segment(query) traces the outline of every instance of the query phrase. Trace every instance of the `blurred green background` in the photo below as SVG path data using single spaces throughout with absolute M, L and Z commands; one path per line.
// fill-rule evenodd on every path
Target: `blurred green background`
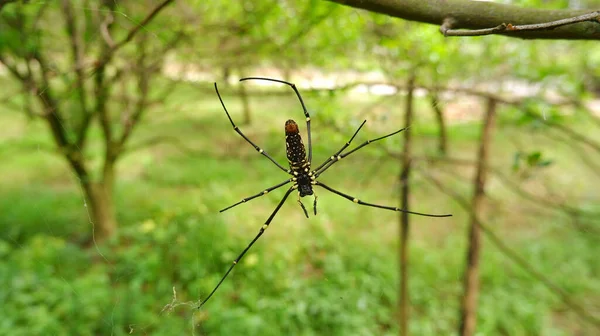
M 202 310 L 192 308 L 212 290 L 229 265 L 254 236 L 285 193 L 282 189 L 223 213 L 219 210 L 287 178 L 232 130 L 212 86 L 215 80 L 231 115 L 247 136 L 282 163 L 286 163 L 283 124 L 288 119 L 304 120 L 300 104 L 290 88 L 256 82 L 236 83 L 244 75 L 284 78 L 296 83 L 311 114 L 315 165 L 337 151 L 365 118 L 367 122 L 354 145 L 404 127 L 405 82 L 414 74 L 417 84 L 412 131 L 415 163 L 411 180 L 411 211 L 454 214 L 451 218 L 410 217 L 410 332 L 415 335 L 445 335 L 457 332 L 467 241 L 468 213 L 456 200 L 440 191 L 432 181 L 470 202 L 485 99 L 469 90 L 502 96 L 490 149 L 491 161 L 482 218 L 501 240 L 593 316 L 600 316 L 600 146 L 600 49 L 596 41 L 550 41 L 513 39 L 504 37 L 444 38 L 435 26 L 395 19 L 320 1 L 189 1 L 172 3 L 149 22 L 142 21 L 161 1 L 34 1 L 7 3 L 0 16 L 0 114 L 0 335 L 397 335 L 396 308 L 398 281 L 398 213 L 358 206 L 319 188 L 319 215 L 305 219 L 292 194 L 266 232 Z M 575 313 L 555 294 L 488 241 L 483 241 L 477 330 L 479 335 L 592 335 L 599 330 Z M 90 112 L 103 100 L 115 134 L 126 130 L 142 96 L 144 111 L 115 165 L 114 206 L 117 229 L 108 236 L 94 237 L 94 219 L 83 181 L 65 159 L 65 148 L 58 150 L 40 99 L 47 92 L 55 95 L 62 114 L 60 124 L 72 144 L 83 121 L 78 103 L 87 95 Z M 368 202 L 399 206 L 401 134 L 367 147 L 332 167 L 319 180 Z M 101 180 L 106 148 L 102 118 L 94 114 L 84 143 L 68 147 L 84 157 L 92 179 Z M 122 41 L 131 29 L 140 29 L 131 42 L 113 54 L 105 69 L 107 96 L 98 96 L 98 65 L 111 42 L 104 34 L 106 26 L 114 41 Z M 80 67 L 75 66 L 67 13 L 72 13 L 80 41 Z M 530 0 L 511 3 L 536 8 L 572 8 L 575 2 Z M 440 128 L 434 107 L 440 108 L 447 127 L 447 151 L 439 150 Z M 33 74 L 30 83 L 15 76 L 7 63 L 23 74 Z M 594 2 L 579 1 L 576 6 L 594 7 Z M 39 52 L 47 62 L 35 62 Z

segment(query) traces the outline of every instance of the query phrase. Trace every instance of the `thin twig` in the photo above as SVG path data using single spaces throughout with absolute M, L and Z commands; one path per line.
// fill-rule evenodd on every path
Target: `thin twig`
M 520 25 L 516 25 L 503 23 L 495 27 L 482 29 L 468 30 L 458 29 L 460 30 L 455 30 L 451 29 L 452 23 L 451 19 L 444 20 L 444 22 L 440 28 L 440 31 L 446 36 L 478 36 L 495 34 L 500 33 L 526 31 L 531 31 L 548 30 L 567 25 L 588 21 L 600 23 L 600 11 L 589 13 L 569 18 L 563 19 L 542 23 Z
M 581 22 L 590 21 L 600 23 L 600 11 L 594 12 L 569 18 L 554 21 L 543 23 L 534 24 L 518 25 L 507 24 L 506 29 L 512 31 L 521 31 L 528 30 L 532 31 L 537 30 L 543 30 L 550 29 L 562 26 Z

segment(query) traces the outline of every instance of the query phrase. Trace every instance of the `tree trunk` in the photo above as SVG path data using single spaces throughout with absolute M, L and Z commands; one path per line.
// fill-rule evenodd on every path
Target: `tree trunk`
M 400 277 L 398 305 L 400 336 L 408 336 L 409 306 L 408 275 L 408 270 L 409 252 L 408 248 L 409 230 L 409 220 L 408 213 L 400 212 L 400 249 L 399 253 L 400 271 Z M 411 166 L 411 131 L 404 131 L 404 137 L 403 156 L 401 166 L 400 180 L 401 206 L 404 209 L 409 209 L 409 181 Z M 405 128 L 411 125 L 413 112 L 412 110 L 413 98 L 413 93 L 415 81 L 415 75 L 411 74 L 408 83 L 405 110 Z
M 429 95 L 430 104 L 435 113 L 439 128 L 439 137 L 438 150 L 441 155 L 447 155 L 447 135 L 446 124 L 442 109 L 440 106 L 439 95 L 437 91 L 432 91 Z
M 113 190 L 115 178 L 115 160 L 113 156 L 113 147 L 108 148 L 102 173 L 102 180 L 98 182 L 84 182 L 84 189 L 89 206 L 89 214 L 93 229 L 93 238 L 95 242 L 99 242 L 108 238 L 116 232 L 118 227 L 115 210 Z M 88 179 L 82 179 L 83 182 Z
M 111 193 L 112 187 L 105 182 L 91 182 L 84 186 L 89 211 L 89 215 L 93 226 L 93 233 L 94 241 L 99 242 L 109 237 L 117 231 L 117 222 L 114 209 L 114 200 L 112 192 Z
M 485 189 L 486 173 L 488 164 L 489 150 L 495 118 L 496 102 L 492 99 L 488 99 L 487 104 L 487 108 L 481 135 L 476 169 L 477 169 L 474 181 L 474 192 L 471 206 L 469 232 L 469 245 L 467 255 L 467 263 L 464 276 L 464 294 L 461 305 L 460 329 L 459 332 L 461 336 L 470 336 L 474 334 L 476 329 L 477 307 L 477 302 L 479 294 L 480 283 L 479 276 L 479 265 L 481 246 L 481 232 L 479 224 L 479 217 L 481 212 L 481 208 L 485 195 Z

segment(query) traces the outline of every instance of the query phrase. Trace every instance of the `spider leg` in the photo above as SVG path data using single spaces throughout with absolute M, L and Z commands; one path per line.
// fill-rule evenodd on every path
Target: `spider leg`
M 255 198 L 265 195 L 271 191 L 276 189 L 284 185 L 293 181 L 293 177 L 287 180 L 274 186 L 268 188 L 252 196 L 245 198 L 238 202 L 219 211 L 223 212 L 232 208 L 238 205 L 246 202 Z
M 450 214 L 445 214 L 441 215 L 433 214 L 428 214 L 410 211 L 402 209 L 395 207 L 380 205 L 364 202 L 354 197 L 341 192 L 334 189 L 322 183 L 315 181 L 315 185 L 321 186 L 323 188 L 331 192 L 347 199 L 361 205 L 369 206 L 384 209 L 395 211 L 403 212 L 405 213 L 423 216 L 432 217 L 448 217 L 453 216 Z
M 345 143 L 340 150 L 326 160 L 313 171 L 318 171 L 331 161 L 336 160 L 340 153 L 350 145 L 352 141 L 366 122 L 366 120 L 364 120 L 358 128 L 350 139 L 350 140 Z
M 317 214 L 317 198 L 318 198 L 316 194 L 314 196 L 314 204 L 313 202 L 314 213 L 315 217 Z
M 260 77 L 248 77 L 240 79 L 240 81 L 251 80 L 262 80 L 276 82 L 288 85 L 293 89 L 299 100 L 302 106 L 304 114 L 306 118 L 307 129 L 308 143 L 308 163 L 312 162 L 311 126 L 310 121 L 311 121 L 309 113 L 301 96 L 301 95 L 295 85 L 295 84 L 286 81 L 275 79 Z
M 215 81 L 214 86 L 217 94 L 223 108 L 227 116 L 235 131 L 241 136 L 256 149 L 256 151 L 265 156 L 272 162 L 280 169 L 285 172 L 289 174 L 291 173 L 291 170 L 285 168 L 277 162 L 261 148 L 255 144 L 247 137 L 243 134 L 239 128 L 235 124 L 229 114 L 221 97 L 217 87 L 217 83 Z
M 217 290 L 233 269 L 243 257 L 246 253 L 260 237 L 265 231 L 283 204 L 290 194 L 294 189 L 295 189 L 293 185 L 286 193 L 273 212 L 262 227 L 260 229 L 258 233 L 255 237 L 249 244 L 234 261 L 222 278 L 208 296 L 199 304 L 198 309 L 202 307 L 212 296 Z
M 308 213 L 305 207 L 301 201 L 300 198 L 300 193 L 298 193 L 298 201 L 297 199 L 298 204 L 302 207 L 302 211 L 303 210 L 306 217 L 307 218 L 309 218 Z
M 315 170 L 314 173 L 315 178 L 316 178 L 334 164 L 343 158 L 357 151 L 363 147 L 371 143 L 378 141 L 396 134 L 408 129 L 408 126 L 392 133 L 385 135 L 381 137 L 365 141 L 365 142 L 348 152 L 334 157 L 330 157 L 328 162 L 322 168 L 320 165 L 319 169 Z

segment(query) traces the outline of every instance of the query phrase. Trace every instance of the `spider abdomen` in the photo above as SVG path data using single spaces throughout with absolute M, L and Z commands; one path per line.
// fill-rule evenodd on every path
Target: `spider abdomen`
M 292 170 L 303 168 L 303 164 L 307 164 L 306 153 L 305 147 L 302 140 L 297 123 L 293 120 L 289 120 L 285 122 L 286 146 L 286 154 Z
M 286 153 L 290 166 L 291 171 L 296 178 L 295 180 L 300 196 L 302 197 L 313 194 L 312 185 L 312 180 L 310 172 L 310 164 L 307 160 L 305 147 L 302 140 L 297 123 L 291 119 L 285 122 L 286 146 Z

